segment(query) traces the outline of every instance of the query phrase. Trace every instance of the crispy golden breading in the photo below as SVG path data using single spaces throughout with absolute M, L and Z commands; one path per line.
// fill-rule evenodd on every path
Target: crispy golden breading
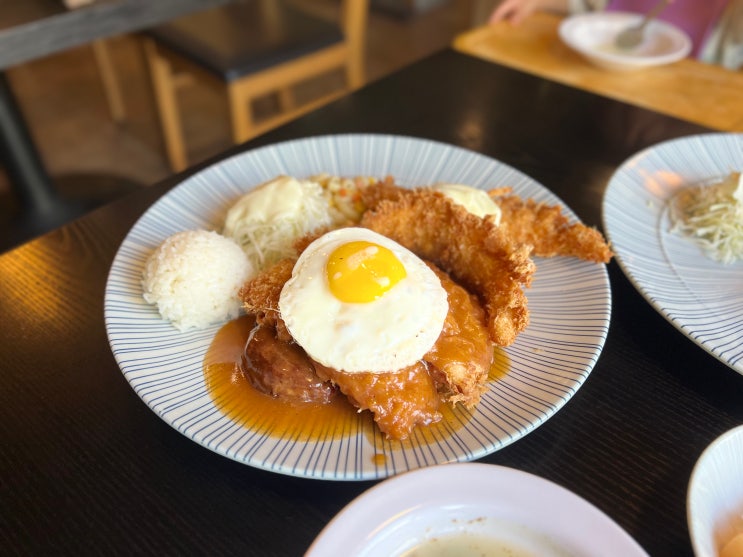
M 368 186 L 360 192 L 361 203 L 365 210 L 374 209 L 381 201 L 399 201 L 408 189 L 396 185 L 393 177 L 386 177 L 386 178 Z
M 289 342 L 293 340 L 280 317 L 278 305 L 281 291 L 291 276 L 296 260 L 288 258 L 279 261 L 261 272 L 252 279 L 245 283 L 238 293 L 239 298 L 243 302 L 243 306 L 248 314 L 255 315 L 257 323 L 262 326 L 275 326 L 277 331 L 277 338 L 285 342 Z
M 608 263 L 613 254 L 599 231 L 579 223 L 570 224 L 567 218 L 562 213 L 560 207 L 538 203 L 531 199 L 524 200 L 515 195 L 498 196 L 490 195 L 502 210 L 500 227 L 516 242 L 531 244 L 534 248 L 533 255 L 544 257 L 563 256 L 573 256 L 586 260 L 599 263 Z
M 360 224 L 397 241 L 420 257 L 434 262 L 460 284 L 476 295 L 484 307 L 491 339 L 499 346 L 508 346 L 528 324 L 527 300 L 522 288 L 528 287 L 536 267 L 530 257 L 531 246 L 514 242 L 501 228 L 494 225 L 490 220 L 477 217 L 447 199 L 443 194 L 426 189 L 408 190 L 398 187 L 393 193 L 397 200 L 388 197 L 380 199 L 371 198 L 375 187 L 369 186 L 363 193 L 365 203 L 370 207 L 363 216 Z

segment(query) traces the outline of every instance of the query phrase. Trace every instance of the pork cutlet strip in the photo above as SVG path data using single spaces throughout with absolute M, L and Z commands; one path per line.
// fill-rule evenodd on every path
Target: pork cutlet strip
M 525 200 L 515 195 L 500 196 L 490 195 L 502 211 L 500 227 L 516 242 L 531 244 L 534 248 L 533 255 L 542 257 L 571 256 L 598 263 L 608 263 L 612 256 L 612 252 L 600 232 L 594 228 L 588 227 L 580 223 L 570 223 L 559 206 L 536 202 L 532 199 Z
M 522 288 L 529 286 L 536 267 L 530 257 L 532 246 L 514 241 L 488 218 L 483 219 L 471 214 L 464 208 L 450 201 L 441 193 L 424 189 L 407 190 L 384 184 L 380 191 L 374 191 L 378 186 L 364 188 L 362 195 L 368 208 L 362 217 L 360 224 L 396 241 L 423 258 L 432 261 L 450 275 L 455 281 L 476 295 L 485 309 L 490 337 L 499 346 L 509 346 L 528 325 L 527 300 Z
M 542 257 L 571 256 L 598 263 L 608 263 L 613 255 L 610 248 L 599 231 L 580 223 L 571 224 L 558 205 L 549 205 L 529 199 L 525 200 L 512 193 L 510 186 L 491 189 L 488 193 L 502 211 L 500 227 L 504 229 L 514 242 L 533 245 L 533 255 Z M 393 178 L 388 177 L 362 191 L 363 200 L 367 207 L 373 209 L 382 201 L 399 201 L 409 190 L 395 185 Z

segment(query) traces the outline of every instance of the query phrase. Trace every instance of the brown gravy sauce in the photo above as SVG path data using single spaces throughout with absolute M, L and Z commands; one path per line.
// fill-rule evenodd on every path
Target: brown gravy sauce
M 347 436 L 356 422 L 365 436 L 371 440 L 375 434 L 375 426 L 370 412 L 358 412 L 342 395 L 336 396 L 331 404 L 316 404 L 310 403 L 292 404 L 265 394 L 253 388 L 241 370 L 241 356 L 253 323 L 252 317 L 244 316 L 227 323 L 216 334 L 204 358 L 204 376 L 207 390 L 217 408 L 230 419 L 247 428 L 265 435 L 301 441 L 324 441 L 340 439 Z M 419 426 L 412 434 L 419 443 L 437 443 L 465 425 L 472 415 L 460 405 L 454 410 L 449 404 L 442 404 L 440 410 L 443 417 L 440 422 L 427 426 Z M 506 374 L 509 367 L 508 357 L 503 350 L 497 348 L 489 377 L 490 381 L 501 380 Z M 375 455 L 375 461 L 379 456 L 383 465 L 383 455 Z M 391 441 L 393 446 L 404 442 Z

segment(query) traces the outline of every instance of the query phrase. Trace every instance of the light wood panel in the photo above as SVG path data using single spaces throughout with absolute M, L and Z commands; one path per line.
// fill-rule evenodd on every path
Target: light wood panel
M 743 131 L 743 72 L 731 71 L 716 65 L 705 64 L 688 58 L 669 65 L 628 72 L 613 72 L 593 66 L 581 56 L 562 43 L 558 34 L 561 17 L 546 13 L 537 13 L 518 26 L 505 22 L 481 27 L 462 33 L 455 38 L 453 46 L 461 52 L 609 97 L 722 131 Z

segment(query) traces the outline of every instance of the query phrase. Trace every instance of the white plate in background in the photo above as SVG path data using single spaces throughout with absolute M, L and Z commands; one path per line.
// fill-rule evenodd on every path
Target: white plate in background
M 638 47 L 631 49 L 618 49 L 614 44 L 615 37 L 627 27 L 638 24 L 643 19 L 641 15 L 633 13 L 600 11 L 591 13 L 573 15 L 563 20 L 559 28 L 559 35 L 565 44 L 583 56 L 596 66 L 613 71 L 630 71 L 672 63 L 686 57 L 691 50 L 691 40 L 685 32 L 673 25 L 659 20 L 653 20 L 646 26 L 644 40 Z
M 668 201 L 682 188 L 723 178 L 733 170 L 743 170 L 743 134 L 711 133 L 685 137 L 663 142 L 638 153 L 622 164 L 610 179 L 603 201 L 604 230 L 615 254 L 617 262 L 634 286 L 659 313 L 696 344 L 738 372 L 743 374 L 743 262 L 726 265 L 712 260 L 690 239 L 670 231 Z

